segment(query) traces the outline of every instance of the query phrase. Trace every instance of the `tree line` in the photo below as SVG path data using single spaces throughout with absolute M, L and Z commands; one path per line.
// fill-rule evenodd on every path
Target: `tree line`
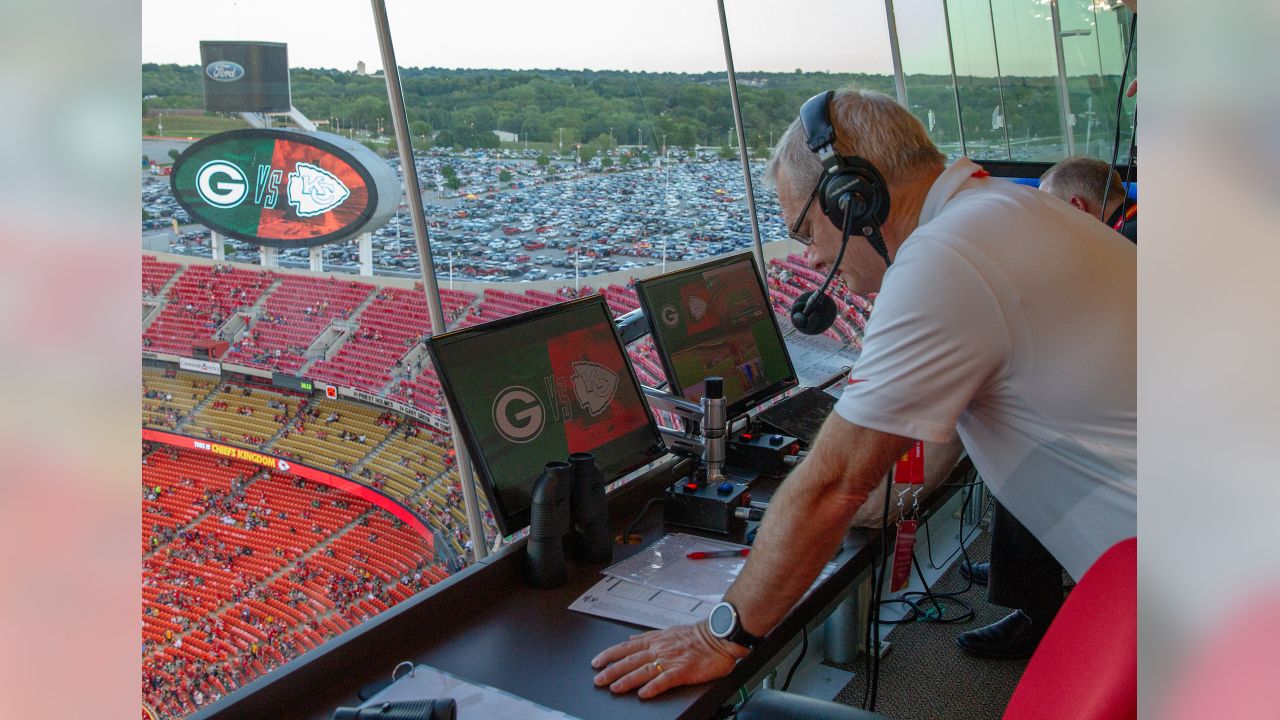
M 621 145 L 693 147 L 737 145 L 727 79 L 723 73 L 655 73 L 622 71 L 405 68 L 401 72 L 410 130 L 417 146 L 486 148 L 499 146 L 494 130 L 507 131 L 530 143 L 549 143 L 567 150 L 586 143 L 599 150 Z M 1013 138 L 1061 135 L 1062 127 L 1053 77 L 959 78 L 960 114 L 967 138 L 1003 142 L 1006 132 Z M 787 73 L 744 72 L 737 74 L 748 147 L 766 150 L 792 122 L 802 102 L 820 91 L 851 84 L 892 95 L 895 89 L 890 75 L 801 72 Z M 293 103 L 312 120 L 329 120 L 330 126 L 390 134 L 391 124 L 384 77 L 330 69 L 292 68 L 290 72 Z M 908 75 L 908 106 L 941 144 L 958 138 L 956 100 L 950 75 Z M 142 70 L 143 111 L 153 108 L 198 109 L 203 106 L 200 66 L 144 64 Z

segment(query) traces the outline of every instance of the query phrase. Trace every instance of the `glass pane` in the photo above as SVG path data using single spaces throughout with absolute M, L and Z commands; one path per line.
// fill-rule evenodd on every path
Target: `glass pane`
M 1066 146 L 1062 130 L 1060 104 L 1057 89 L 1057 61 L 1054 46 L 1052 17 L 1048 5 L 1022 0 L 991 0 L 1004 100 L 1004 118 L 1009 137 L 1011 159 L 1018 161 L 1056 161 L 1066 156 Z
M 966 154 L 975 159 L 1009 159 L 1007 132 L 991 17 L 991 9 L 987 0 L 947 0 L 961 118 L 964 124 Z
M 1110 161 L 1116 126 L 1116 101 L 1120 88 L 1120 77 L 1124 62 L 1124 46 L 1130 14 L 1117 1 L 1115 10 L 1106 4 L 1089 0 L 1064 0 L 1059 5 L 1063 54 L 1066 71 L 1070 106 L 1069 120 L 1075 141 L 1075 154 L 1101 158 Z M 1121 119 L 1121 162 L 1127 155 L 1126 149 L 1132 125 L 1133 99 L 1125 98 Z M 1132 80 L 1136 73 L 1136 63 L 1131 61 L 1128 78 Z
M 789 324 L 787 309 L 800 293 L 815 289 L 824 278 L 807 266 L 802 254 L 803 248 L 788 238 L 774 189 L 763 187 L 761 181 L 771 148 L 792 121 L 805 101 L 818 93 L 851 85 L 896 97 L 883 0 L 803 0 L 783 5 L 759 2 L 728 3 L 727 10 L 744 125 L 750 153 L 754 192 L 763 242 L 781 244 L 767 247 L 770 296 L 784 328 Z M 866 299 L 849 294 L 841 282 L 836 282 L 832 294 L 839 308 L 836 323 L 826 334 L 860 347 Z M 813 18 L 824 18 L 824 23 L 844 29 L 841 43 L 813 43 Z M 741 164 L 736 154 L 727 160 L 741 175 Z M 743 184 L 740 177 L 731 186 L 741 192 Z
M 941 0 L 894 0 L 894 10 L 909 110 L 926 126 L 932 141 L 952 161 L 965 153 L 962 143 L 949 55 L 946 23 Z

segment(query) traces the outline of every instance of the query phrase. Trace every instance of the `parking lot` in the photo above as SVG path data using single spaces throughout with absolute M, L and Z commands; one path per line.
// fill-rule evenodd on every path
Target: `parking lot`
M 420 153 L 415 157 L 437 273 L 441 278 L 503 282 L 564 280 L 657 265 L 666 260 L 695 260 L 751 246 L 751 233 L 739 160 L 722 160 L 707 150 L 690 157 L 686 150 L 672 150 L 667 159 L 624 158 L 618 151 L 608 156 L 613 167 L 603 168 L 599 157 L 584 167 L 570 159 L 554 159 L 543 168 L 536 160 L 537 152 L 469 152 L 461 154 Z M 144 235 L 170 226 L 173 217 L 182 225 L 170 248 L 175 253 L 209 257 L 208 231 L 194 224 L 169 193 L 168 177 L 143 174 L 142 206 L 153 218 L 143 222 Z M 373 234 L 374 269 L 378 275 L 417 277 L 420 273 L 412 222 L 404 202 L 397 216 Z M 786 237 L 773 192 L 760 188 L 763 160 L 751 163 L 761 232 L 765 242 Z M 358 246 L 352 241 L 323 246 L 324 270 L 358 273 Z M 257 263 L 258 248 L 237 240 L 228 240 L 227 259 Z M 310 266 L 306 247 L 281 251 L 281 266 L 304 268 Z M 445 166 L 451 168 L 461 186 L 455 190 L 448 187 Z M 389 162 L 399 172 L 398 159 Z

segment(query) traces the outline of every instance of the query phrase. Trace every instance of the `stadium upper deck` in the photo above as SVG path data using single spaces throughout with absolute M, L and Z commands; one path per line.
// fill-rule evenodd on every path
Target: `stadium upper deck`
M 183 258 L 172 264 L 144 254 L 143 352 L 193 358 L 193 343 L 218 339 L 230 343 L 222 363 L 260 371 L 279 371 L 391 398 L 441 419 L 445 414 L 441 393 L 421 342 L 433 332 L 420 284 L 379 277 L 370 282 L 334 275 L 324 276 Z M 468 282 L 465 289 L 441 291 L 448 329 L 465 327 L 540 307 L 596 290 L 584 286 L 579 292 L 556 283 L 530 283 L 524 292 L 513 292 L 510 287 Z M 783 256 L 780 244 L 769 245 L 775 256 L 768 267 L 775 307 L 782 315 L 796 295 L 819 284 L 821 280 L 798 255 Z M 838 289 L 836 297 L 842 313 L 830 335 L 858 343 L 869 302 Z M 599 288 L 618 315 L 638 306 L 628 280 Z M 640 344 L 631 349 L 644 383 L 659 386 L 664 380 L 658 364 Z M 658 268 L 648 268 L 643 274 L 656 274 Z

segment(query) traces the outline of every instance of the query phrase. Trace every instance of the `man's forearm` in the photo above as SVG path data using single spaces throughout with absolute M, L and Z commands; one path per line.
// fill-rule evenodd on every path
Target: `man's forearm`
M 792 473 L 772 499 L 749 560 L 725 597 L 739 610 L 744 628 L 754 634 L 764 634 L 786 615 L 837 551 L 852 517 L 895 459 L 911 444 L 909 439 L 865 429 L 833 416 L 825 425 L 810 456 Z

